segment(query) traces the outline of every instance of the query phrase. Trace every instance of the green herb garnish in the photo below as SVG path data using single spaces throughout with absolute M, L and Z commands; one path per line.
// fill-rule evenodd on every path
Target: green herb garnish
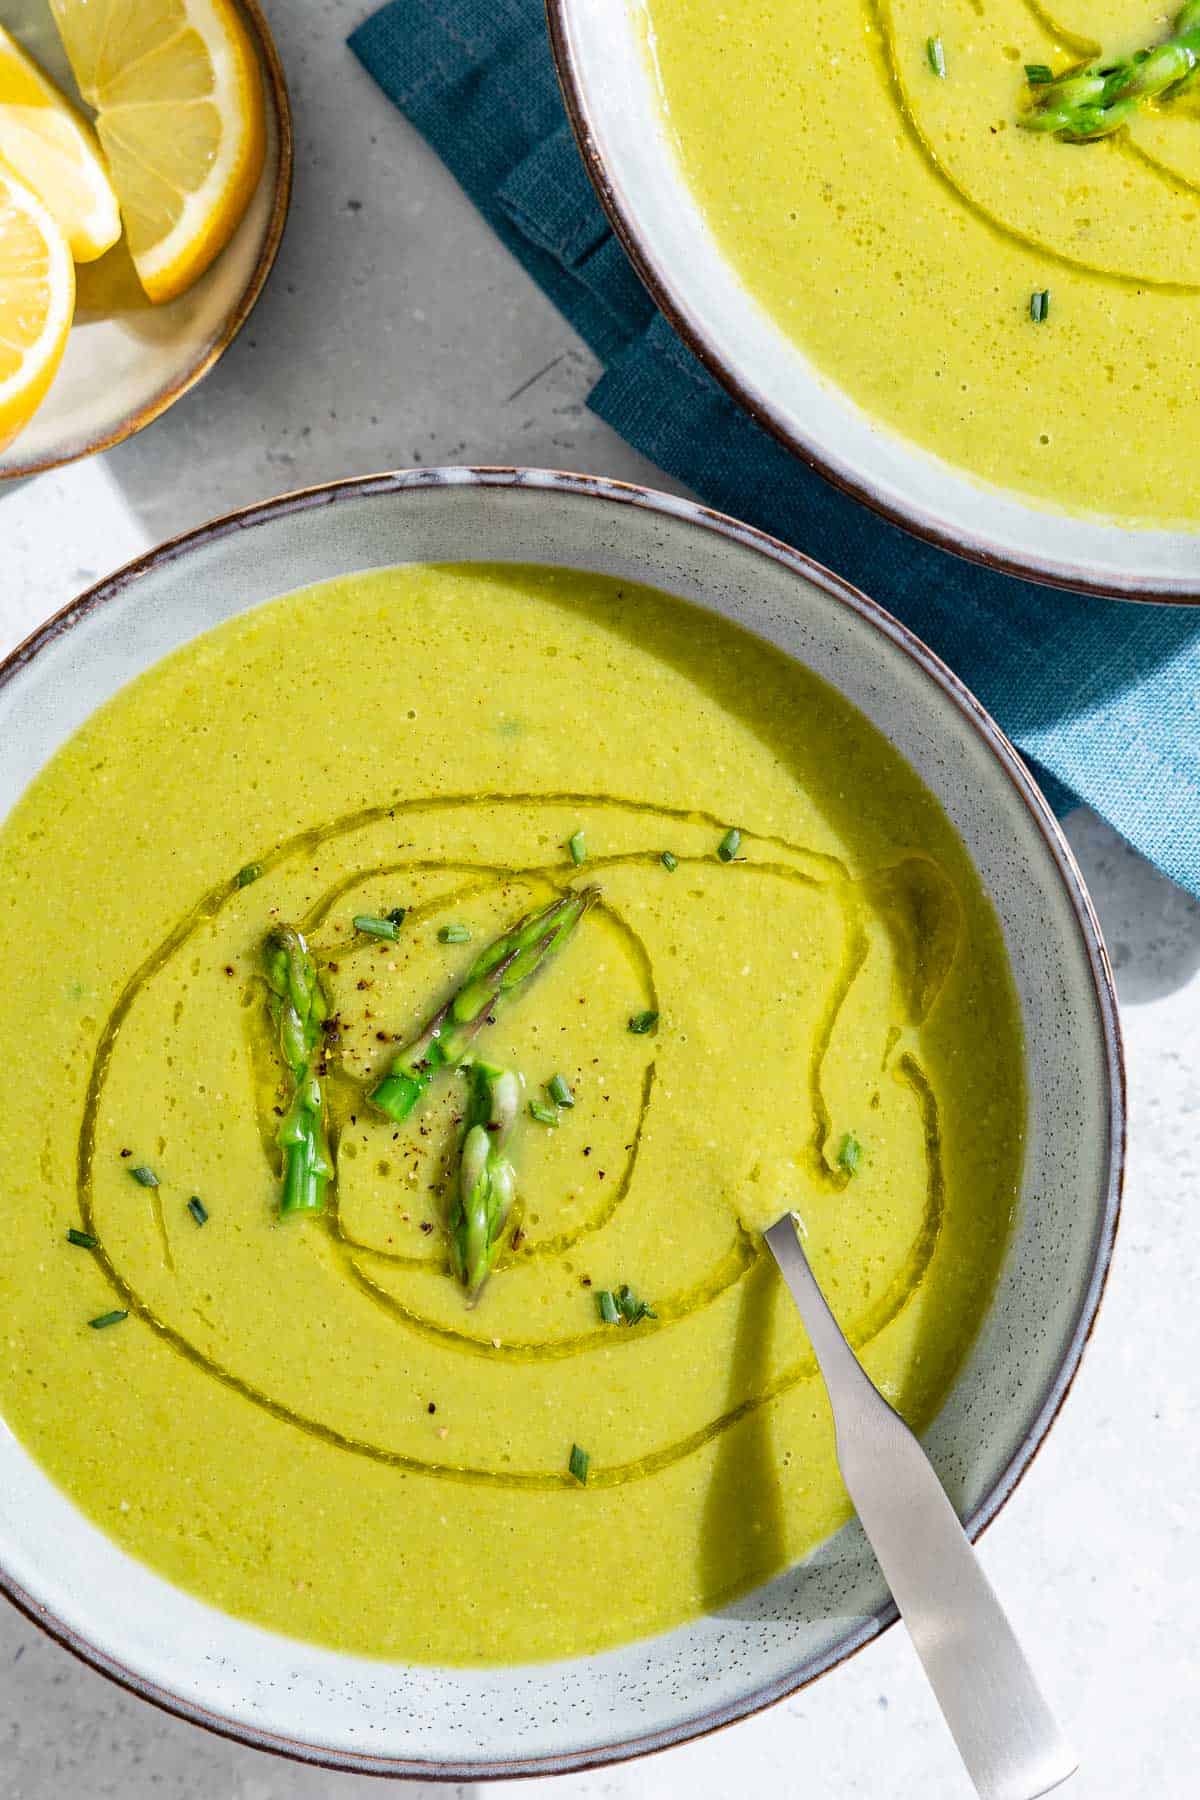
M 202 1226 L 208 1221 L 209 1213 L 201 1199 L 197 1196 L 192 1196 L 187 1203 L 187 1209 L 195 1221 L 197 1226 Z
M 471 1065 L 469 1098 L 464 1120 L 457 1190 L 449 1221 L 450 1250 L 454 1269 L 474 1302 L 494 1266 L 516 1194 L 516 1173 L 506 1151 L 520 1102 L 521 1086 L 518 1074 L 477 1060 Z
M 495 1018 L 496 1008 L 511 999 L 560 947 L 597 899 L 599 890 L 591 887 L 564 896 L 522 919 L 478 953 L 463 977 L 461 986 L 427 1021 L 422 1030 L 396 1055 L 385 1078 L 370 1092 L 371 1103 L 398 1124 L 404 1122 L 437 1072 L 459 1066 L 476 1034 Z
M 1175 17 L 1169 37 L 1152 48 L 1139 50 L 1129 57 L 1077 67 L 1054 79 L 1044 65 L 1026 66 L 1029 85 L 1036 90 L 1033 105 L 1019 120 L 1024 128 L 1053 135 L 1071 143 L 1088 143 L 1111 135 L 1129 122 L 1141 103 L 1147 100 L 1170 100 L 1185 91 L 1195 91 L 1193 78 L 1200 63 L 1200 0 L 1188 0 Z
M 575 1105 L 575 1098 L 572 1091 L 564 1077 L 560 1074 L 555 1074 L 547 1084 L 547 1091 L 552 1101 L 558 1106 L 571 1108 Z
M 659 1021 L 659 1012 L 652 1010 L 645 1010 L 630 1017 L 628 1021 L 628 1030 L 635 1035 L 644 1035 L 653 1031 Z
M 156 1188 L 160 1185 L 158 1177 L 154 1170 L 145 1165 L 136 1165 L 129 1170 L 131 1177 L 145 1188 Z
M 1033 291 L 1030 300 L 1030 318 L 1035 323 L 1042 323 L 1048 318 L 1050 303 L 1050 289 Z
M 645 1319 L 657 1319 L 657 1314 L 648 1303 L 639 1299 L 628 1283 L 621 1285 L 615 1292 L 604 1290 L 596 1295 L 599 1316 L 604 1323 L 634 1325 Z
M 946 79 L 946 61 L 943 43 L 940 36 L 932 36 L 927 39 L 926 50 L 928 63 L 932 73 L 940 79 Z
M 585 862 L 587 854 L 585 834 L 582 830 L 577 830 L 568 841 L 568 848 L 573 863 L 578 867 Z
M 90 1328 L 97 1330 L 103 1329 L 125 1320 L 129 1313 L 125 1310 L 114 1310 L 88 1320 Z
M 399 937 L 399 921 L 390 916 L 356 915 L 353 920 L 354 929 L 362 934 L 385 940 L 394 941 Z
M 66 1236 L 69 1243 L 75 1246 L 91 1250 L 99 1248 L 99 1240 L 91 1234 L 72 1227 L 67 1230 Z
M 725 834 L 718 846 L 717 854 L 721 861 L 727 863 L 731 862 L 737 857 L 741 842 L 741 832 L 736 828 L 730 828 Z
M 668 872 L 675 872 L 678 866 L 678 859 L 670 850 L 666 850 L 661 855 L 661 862 Z
M 280 1054 L 291 1078 L 292 1097 L 276 1133 L 276 1143 L 283 1152 L 283 1175 L 280 1202 L 280 1218 L 322 1213 L 326 1188 L 334 1176 L 334 1165 L 325 1127 L 325 1099 L 319 1071 L 325 1024 L 330 1015 L 329 1004 L 304 937 L 292 926 L 278 926 L 268 933 L 263 948 L 263 967 Z
M 530 1099 L 528 1109 L 531 1117 L 538 1122 L 555 1128 L 558 1124 L 558 1114 L 554 1109 L 535 1099 Z
M 622 1284 L 614 1296 L 618 1308 L 625 1323 L 633 1325 L 644 1319 L 656 1319 L 657 1315 L 648 1303 L 639 1299 L 628 1284 Z
M 457 944 L 469 942 L 472 934 L 468 927 L 461 924 L 454 923 L 442 926 L 438 932 L 438 940 L 444 944 Z
M 247 887 L 260 879 L 263 873 L 262 865 L 256 862 L 245 864 L 238 872 L 235 878 L 236 885 L 239 889 Z
M 582 1486 L 587 1485 L 590 1462 L 589 1454 L 576 1444 L 572 1444 L 569 1460 L 569 1472 L 576 1482 Z
M 844 1135 L 838 1150 L 836 1159 L 839 1166 L 851 1177 L 857 1172 L 863 1156 L 863 1146 L 852 1132 L 848 1132 Z

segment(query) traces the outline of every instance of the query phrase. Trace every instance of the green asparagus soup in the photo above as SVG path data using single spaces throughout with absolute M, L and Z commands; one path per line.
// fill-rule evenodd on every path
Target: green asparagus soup
M 565 571 L 474 566 L 380 571 L 274 601 L 191 643 L 120 692 L 45 768 L 0 832 L 0 985 L 21 1035 L 20 1093 L 0 1116 L 0 1296 L 5 1324 L 0 1411 L 42 1466 L 121 1546 L 219 1607 L 287 1633 L 382 1657 L 470 1662 L 578 1654 L 682 1621 L 803 1556 L 847 1518 L 826 1402 L 801 1325 L 764 1252 L 760 1228 L 794 1206 L 826 1290 L 876 1380 L 918 1427 L 934 1415 L 988 1305 L 1018 1195 L 1024 1110 L 1018 1016 L 999 929 L 962 846 L 932 797 L 874 729 L 834 691 L 760 642 L 665 595 Z
M 687 178 L 723 251 L 747 287 L 817 367 L 874 418 L 963 471 L 1056 508 L 1132 524 L 1192 526 L 1200 524 L 1200 495 L 1180 473 L 1193 467 L 1200 408 L 1178 347 L 1195 339 L 1200 310 L 1200 0 L 1183 6 L 1140 0 L 671 0 L 630 0 L 642 13 L 665 112 Z

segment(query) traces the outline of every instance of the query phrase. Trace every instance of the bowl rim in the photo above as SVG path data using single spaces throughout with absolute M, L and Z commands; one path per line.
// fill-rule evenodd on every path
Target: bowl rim
M 261 295 L 276 260 L 289 213 L 294 181 L 295 137 L 290 97 L 283 65 L 260 0 L 235 0 L 236 7 L 251 35 L 263 75 L 267 106 L 275 119 L 278 156 L 269 216 L 254 267 L 214 341 L 185 369 L 167 382 L 156 394 L 109 429 L 68 447 L 5 465 L 0 471 L 0 484 L 23 480 L 108 450 L 130 439 L 166 412 L 211 370 L 241 331 Z
M 988 570 L 1067 592 L 1144 604 L 1200 605 L 1200 576 L 1192 584 L 1177 576 L 1100 578 L 1082 566 L 1040 558 L 1032 546 L 1023 557 L 999 551 L 985 530 L 971 534 L 949 526 L 916 504 L 906 508 L 888 497 L 868 479 L 835 462 L 819 442 L 775 405 L 771 396 L 744 380 L 713 342 L 702 316 L 689 301 L 686 283 L 677 281 L 636 226 L 635 212 L 602 150 L 584 76 L 573 46 L 569 18 L 578 0 L 544 0 L 549 38 L 564 107 L 585 169 L 616 237 L 653 302 L 685 344 L 736 403 L 785 448 L 838 489 L 911 536 Z
M 1025 1475 L 1064 1403 L 1094 1328 L 1109 1274 L 1122 1200 L 1126 1158 L 1127 1106 L 1123 1040 L 1113 973 L 1097 914 L 1073 851 L 1020 754 L 973 693 L 923 641 L 874 601 L 803 553 L 757 529 L 689 499 L 607 477 L 509 465 L 471 465 L 390 470 L 301 488 L 224 513 L 141 554 L 73 599 L 0 659 L 0 691 L 18 678 L 37 656 L 77 625 L 136 587 L 142 577 L 223 540 L 280 519 L 347 500 L 385 500 L 453 487 L 559 494 L 666 515 L 763 557 L 840 602 L 909 657 L 984 741 L 1029 813 L 1062 884 L 1086 953 L 1103 1045 L 1108 1107 L 1108 1138 L 1103 1195 L 1088 1282 L 1069 1338 L 1022 1442 L 992 1488 L 963 1524 L 972 1543 L 993 1522 Z M 468 1782 L 569 1773 L 630 1759 L 703 1737 L 794 1694 L 871 1643 L 900 1617 L 890 1600 L 805 1671 L 762 1684 L 731 1705 L 711 1706 L 680 1723 L 573 1752 L 450 1762 L 391 1756 L 318 1745 L 262 1729 L 205 1707 L 135 1671 L 72 1627 L 21 1587 L 0 1561 L 0 1594 L 80 1661 L 157 1708 L 225 1738 L 315 1766 L 389 1778 Z

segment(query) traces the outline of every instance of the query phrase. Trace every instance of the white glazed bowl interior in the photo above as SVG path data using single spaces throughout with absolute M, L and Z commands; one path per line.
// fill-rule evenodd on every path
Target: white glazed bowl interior
M 1015 493 L 975 481 L 875 421 L 815 367 L 748 291 L 717 245 L 683 174 L 666 125 L 646 47 L 643 0 L 547 0 L 559 72 L 586 164 L 625 243 L 659 305 L 724 384 L 785 442 L 854 494 L 907 528 L 964 555 L 1048 582 L 1137 598 L 1200 598 L 1200 532 L 1126 529 L 1095 518 L 1074 518 L 1036 506 Z
M 73 730 L 130 678 L 199 633 L 275 595 L 336 575 L 413 560 L 538 560 L 649 582 L 744 624 L 841 688 L 890 738 L 939 798 L 966 842 L 1003 923 L 1024 1013 L 1031 1112 L 1027 1165 L 1014 1243 L 980 1336 L 927 1443 L 972 1532 L 994 1515 L 1035 1451 L 1069 1384 L 1099 1300 L 1116 1221 L 1122 1142 L 1120 1047 L 1105 957 L 1071 856 L 1011 748 L 956 680 L 887 615 L 783 546 L 683 501 L 584 477 L 527 472 L 450 470 L 383 476 L 274 501 L 182 539 L 94 589 L 0 668 L 0 817 Z M 895 1614 L 857 1524 L 846 1528 L 808 1562 L 719 1614 L 590 1659 L 485 1671 L 387 1665 L 280 1638 L 215 1610 L 135 1562 L 86 1521 L 0 1425 L 0 1584 L 51 1631 L 97 1666 L 184 1715 L 257 1743 L 335 1764 L 412 1775 L 468 1776 L 562 1769 L 656 1748 L 737 1717 L 809 1680 L 876 1634 Z

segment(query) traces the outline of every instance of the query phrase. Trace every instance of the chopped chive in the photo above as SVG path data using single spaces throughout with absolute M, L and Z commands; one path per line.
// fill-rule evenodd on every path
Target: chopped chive
M 582 830 L 577 830 L 568 841 L 568 847 L 573 863 L 577 866 L 582 865 L 586 859 L 587 854 L 585 834 Z
M 564 1077 L 560 1074 L 556 1074 L 547 1084 L 547 1091 L 552 1101 L 558 1106 L 571 1107 L 575 1106 L 575 1098 L 572 1091 Z
M 929 66 L 933 74 L 942 80 L 946 78 L 946 63 L 944 47 L 940 36 L 935 36 L 927 39 L 926 49 Z
M 665 850 L 661 855 L 661 862 L 668 872 L 674 872 L 678 866 L 678 858 L 669 850 Z
M 192 1216 L 198 1226 L 202 1226 L 208 1221 L 209 1213 L 201 1199 L 197 1196 L 192 1196 L 187 1203 L 187 1209 Z
M 623 1284 L 616 1294 L 616 1303 L 625 1322 L 632 1325 L 646 1318 L 656 1318 L 657 1316 L 646 1302 L 639 1299 L 628 1284 Z
M 548 1126 L 555 1127 L 558 1123 L 558 1114 L 554 1109 L 535 1099 L 530 1099 L 529 1104 L 529 1112 L 532 1118 L 538 1122 Z
M 407 909 L 400 906 L 396 906 L 389 910 L 385 916 L 389 922 L 398 928 L 402 925 L 406 917 Z
M 1038 86 L 1050 84 L 1054 79 L 1052 69 L 1046 64 L 1024 64 L 1024 70 L 1029 86 Z
M 1030 318 L 1035 323 L 1044 322 L 1048 317 L 1050 305 L 1050 289 L 1036 290 L 1031 294 L 1030 303 Z
M 448 924 L 441 927 L 438 932 L 439 942 L 456 944 L 469 942 L 471 938 L 471 930 L 463 924 Z
M 238 872 L 235 878 L 237 888 L 245 888 L 260 879 L 263 873 L 262 865 L 255 862 L 244 865 Z
M 357 915 L 352 919 L 355 930 L 366 935 L 395 942 L 399 934 L 399 922 L 391 917 L 382 917 L 371 915 Z
M 572 1444 L 569 1461 L 569 1473 L 581 1486 L 587 1484 L 590 1461 L 589 1454 L 576 1444 Z
M 740 848 L 741 840 L 741 832 L 736 828 L 730 828 L 726 833 L 719 844 L 717 853 L 721 861 L 727 863 L 733 861 L 736 857 Z
M 847 1132 L 843 1138 L 837 1153 L 837 1164 L 849 1175 L 855 1175 L 863 1157 L 863 1146 L 852 1132 Z
M 658 1023 L 659 1015 L 657 1011 L 651 1010 L 645 1010 L 630 1017 L 628 1021 L 628 1030 L 635 1035 L 643 1035 L 652 1031 Z
M 125 1310 L 114 1310 L 88 1320 L 90 1328 L 98 1330 L 106 1328 L 127 1319 L 129 1313 Z
M 601 1291 L 596 1296 L 599 1315 L 603 1322 L 610 1324 L 624 1323 L 634 1325 L 645 1319 L 656 1319 L 657 1315 L 649 1304 L 639 1298 L 628 1283 L 624 1283 L 615 1292 Z
M 141 1185 L 148 1188 L 157 1188 L 160 1180 L 154 1170 L 145 1165 L 137 1165 L 129 1170 L 131 1177 Z
M 68 1229 L 66 1234 L 68 1242 L 75 1246 L 91 1250 L 99 1247 L 99 1240 L 91 1234 L 73 1227 Z

